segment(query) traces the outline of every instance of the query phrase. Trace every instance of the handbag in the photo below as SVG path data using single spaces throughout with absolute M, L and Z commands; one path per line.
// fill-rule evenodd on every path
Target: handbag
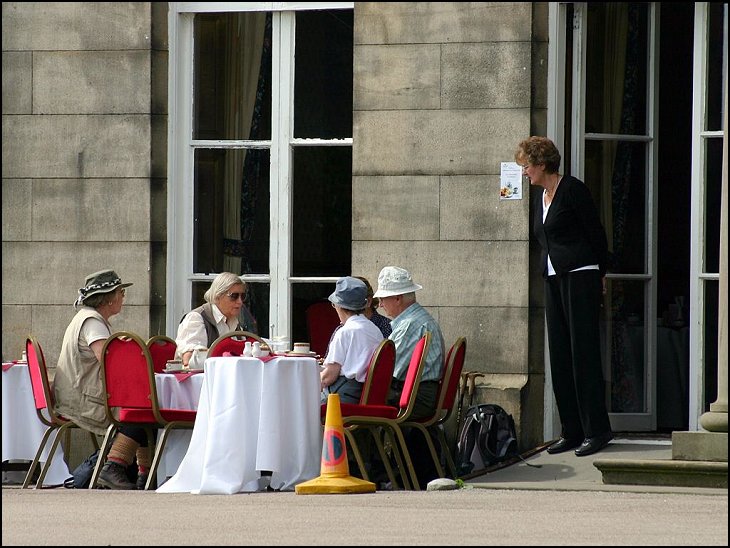
M 64 488 L 88 488 L 96 463 L 97 463 L 99 450 L 97 449 L 74 469 L 71 476 L 64 481 Z

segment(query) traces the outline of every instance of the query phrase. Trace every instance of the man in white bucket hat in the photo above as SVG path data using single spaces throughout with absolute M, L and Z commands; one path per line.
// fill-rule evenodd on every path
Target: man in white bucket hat
M 444 345 L 442 333 L 438 323 L 416 300 L 415 292 L 423 288 L 415 283 L 407 270 L 396 266 L 385 266 L 378 275 L 378 288 L 373 297 L 380 298 L 380 305 L 391 320 L 392 334 L 388 337 L 394 341 L 396 350 L 396 361 L 389 400 L 392 405 L 397 405 L 406 375 L 412 352 L 416 344 L 427 331 L 431 332 L 432 338 L 424 366 L 423 375 L 416 399 L 413 418 L 432 416 L 437 402 L 438 383 L 442 373 L 444 358 Z
M 431 333 L 431 340 L 416 398 L 413 413 L 413 419 L 432 416 L 436 407 L 439 383 L 444 365 L 444 340 L 439 324 L 416 300 L 415 292 L 423 288 L 415 283 L 407 270 L 396 266 L 385 266 L 378 275 L 378 289 L 373 296 L 380 299 L 380 305 L 391 320 L 392 333 L 388 337 L 394 341 L 396 350 L 396 361 L 388 401 L 390 405 L 398 406 L 401 393 L 414 347 L 427 331 Z M 429 450 L 423 437 L 417 432 L 407 432 L 406 440 L 420 484 L 425 487 L 429 481 L 438 476 L 429 455 Z

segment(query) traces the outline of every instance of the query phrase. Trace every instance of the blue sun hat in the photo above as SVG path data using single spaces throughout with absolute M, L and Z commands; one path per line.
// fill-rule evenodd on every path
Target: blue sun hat
M 342 308 L 355 311 L 362 310 L 366 307 L 367 299 L 367 287 L 361 280 L 348 276 L 337 280 L 335 290 L 328 298 L 333 304 Z

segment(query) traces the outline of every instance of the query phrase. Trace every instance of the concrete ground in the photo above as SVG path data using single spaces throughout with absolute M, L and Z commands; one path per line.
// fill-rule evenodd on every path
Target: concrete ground
M 542 451 L 526 459 L 527 463 L 519 462 L 507 467 L 467 481 L 471 486 L 495 489 L 513 489 L 575 491 L 609 491 L 632 492 L 726 494 L 728 490 L 685 487 L 657 486 L 609 485 L 603 484 L 601 472 L 592 464 L 595 459 L 622 459 L 641 460 L 645 459 L 670 460 L 672 456 L 671 440 L 631 439 L 617 437 L 603 450 L 596 454 L 586 457 L 576 457 L 572 451 L 554 455 Z M 529 465 L 539 465 L 539 468 Z
M 670 443 L 615 440 L 604 451 L 589 457 L 576 458 L 571 451 L 557 456 L 541 452 L 527 459 L 539 469 L 519 463 L 467 481 L 466 487 L 455 491 L 419 492 L 380 492 L 364 495 L 302 495 L 272 492 L 226 496 L 52 489 L 22 490 L 16 487 L 2 488 L 2 545 L 452 545 L 728 545 L 728 498 L 726 489 L 685 488 L 602 485 L 600 472 L 591 465 L 594 458 L 671 458 Z

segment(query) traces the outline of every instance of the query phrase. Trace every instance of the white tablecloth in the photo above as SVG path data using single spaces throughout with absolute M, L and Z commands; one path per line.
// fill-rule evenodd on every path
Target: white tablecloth
M 292 490 L 296 484 L 319 476 L 321 455 L 320 388 L 319 368 L 314 358 L 277 358 L 265 363 L 256 358 L 225 357 L 207 359 L 197 418 L 189 448 L 176 474 L 156 492 L 188 492 L 204 494 L 229 494 L 259 490 L 266 487 L 265 480 L 259 481 L 262 469 L 272 471 L 270 482 L 272 489 Z
M 155 378 L 159 404 L 163 408 L 196 410 L 198 406 L 204 374 L 194 374 L 180 383 L 174 374 L 156 374 Z M 157 481 L 159 486 L 169 477 L 174 475 L 187 451 L 191 437 L 192 431 L 187 429 L 174 429 L 169 433 L 163 454 L 158 466 L 157 475 Z
M 34 403 L 27 364 L 16 364 L 2 374 L 2 461 L 11 460 L 25 460 L 32 461 L 47 427 L 38 419 Z M 43 485 L 59 485 L 71 475 L 65 462 L 62 445 L 59 443 Z M 52 434 L 47 443 L 41 458 L 42 463 L 46 462 L 54 434 Z

